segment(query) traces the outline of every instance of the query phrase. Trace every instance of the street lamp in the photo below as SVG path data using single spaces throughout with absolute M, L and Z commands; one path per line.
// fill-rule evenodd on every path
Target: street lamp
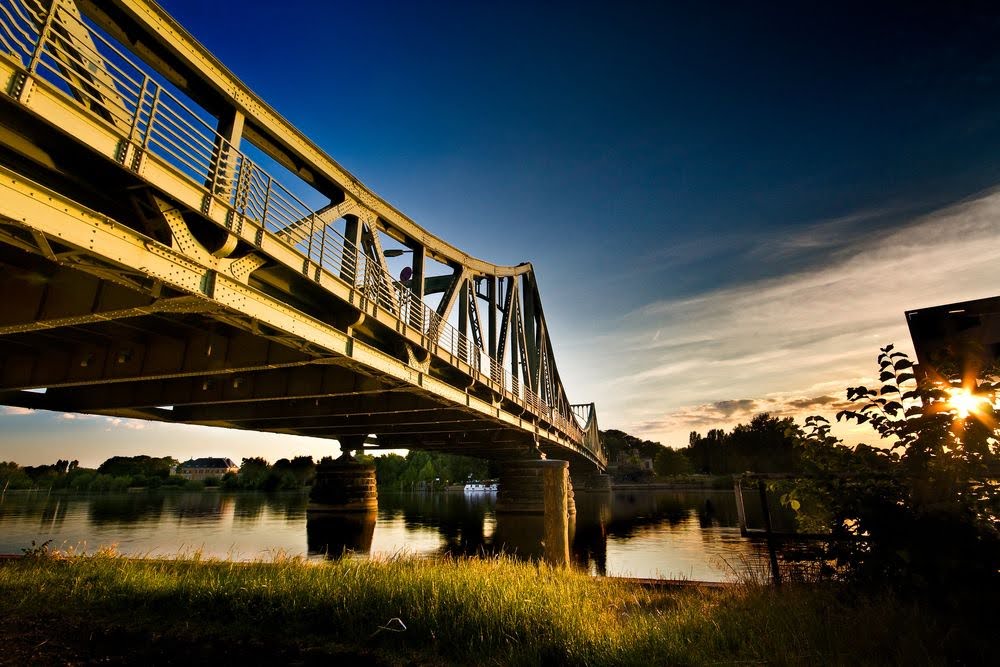
M 415 252 L 411 249 L 402 249 L 397 248 L 393 249 L 387 249 L 383 251 L 383 256 L 387 258 L 391 258 L 398 257 L 406 253 L 411 253 Z

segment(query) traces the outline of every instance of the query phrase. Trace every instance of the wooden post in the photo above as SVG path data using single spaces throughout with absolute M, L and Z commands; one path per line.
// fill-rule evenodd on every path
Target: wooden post
M 545 558 L 553 566 L 564 567 L 569 564 L 568 492 L 568 463 L 564 461 L 542 461 L 543 466 Z
M 734 493 L 736 505 L 738 521 L 741 536 L 745 538 L 748 534 L 748 529 L 742 491 L 741 481 L 739 477 L 734 477 Z
M 765 532 L 769 555 L 772 578 L 773 583 L 777 587 L 781 587 L 781 576 L 778 564 L 770 514 L 766 491 L 766 486 L 764 480 L 758 480 L 758 488 L 765 527 Z

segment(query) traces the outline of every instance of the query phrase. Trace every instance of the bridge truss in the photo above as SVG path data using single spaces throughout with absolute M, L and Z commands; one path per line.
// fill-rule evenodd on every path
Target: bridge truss
M 248 89 L 160 7 L 145 0 L 0 0 L 0 295 L 0 402 L 25 407 L 328 437 L 355 444 L 376 433 L 378 446 L 431 448 L 492 458 L 514 456 L 533 446 L 554 457 L 604 466 L 594 404 L 571 405 L 560 379 L 532 265 L 505 267 L 476 259 L 429 233 L 370 191 Z M 396 279 L 386 258 L 401 255 L 411 261 Z

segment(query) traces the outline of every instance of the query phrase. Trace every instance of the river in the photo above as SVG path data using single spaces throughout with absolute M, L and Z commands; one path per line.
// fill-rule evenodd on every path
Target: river
M 524 517 L 510 519 L 494 514 L 495 495 L 454 492 L 412 493 L 380 493 L 377 519 L 308 518 L 306 493 L 136 492 L 117 494 L 73 494 L 8 491 L 0 500 L 0 553 L 21 553 L 23 549 L 52 540 L 49 547 L 91 552 L 111 544 L 127 555 L 169 556 L 198 552 L 206 556 L 245 560 L 288 555 L 317 559 L 349 553 L 351 557 L 478 555 L 505 552 L 534 557 L 540 528 Z M 609 494 L 577 494 L 577 514 L 570 533 L 574 566 L 596 575 L 648 577 L 710 581 L 728 581 L 749 562 L 760 563 L 761 544 L 740 536 L 732 491 L 686 490 L 616 490 Z

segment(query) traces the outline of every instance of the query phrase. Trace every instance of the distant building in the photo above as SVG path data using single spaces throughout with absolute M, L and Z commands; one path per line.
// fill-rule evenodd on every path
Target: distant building
M 207 478 L 217 477 L 221 477 L 229 472 L 237 473 L 240 469 L 230 458 L 218 458 L 206 457 L 208 458 L 191 459 L 177 466 L 176 473 L 185 478 L 191 480 L 203 480 Z
M 906 318 L 916 355 L 918 377 L 934 367 L 936 360 L 943 356 L 951 358 L 965 369 L 976 371 L 997 361 L 1000 357 L 1000 296 L 970 301 L 906 311 Z

